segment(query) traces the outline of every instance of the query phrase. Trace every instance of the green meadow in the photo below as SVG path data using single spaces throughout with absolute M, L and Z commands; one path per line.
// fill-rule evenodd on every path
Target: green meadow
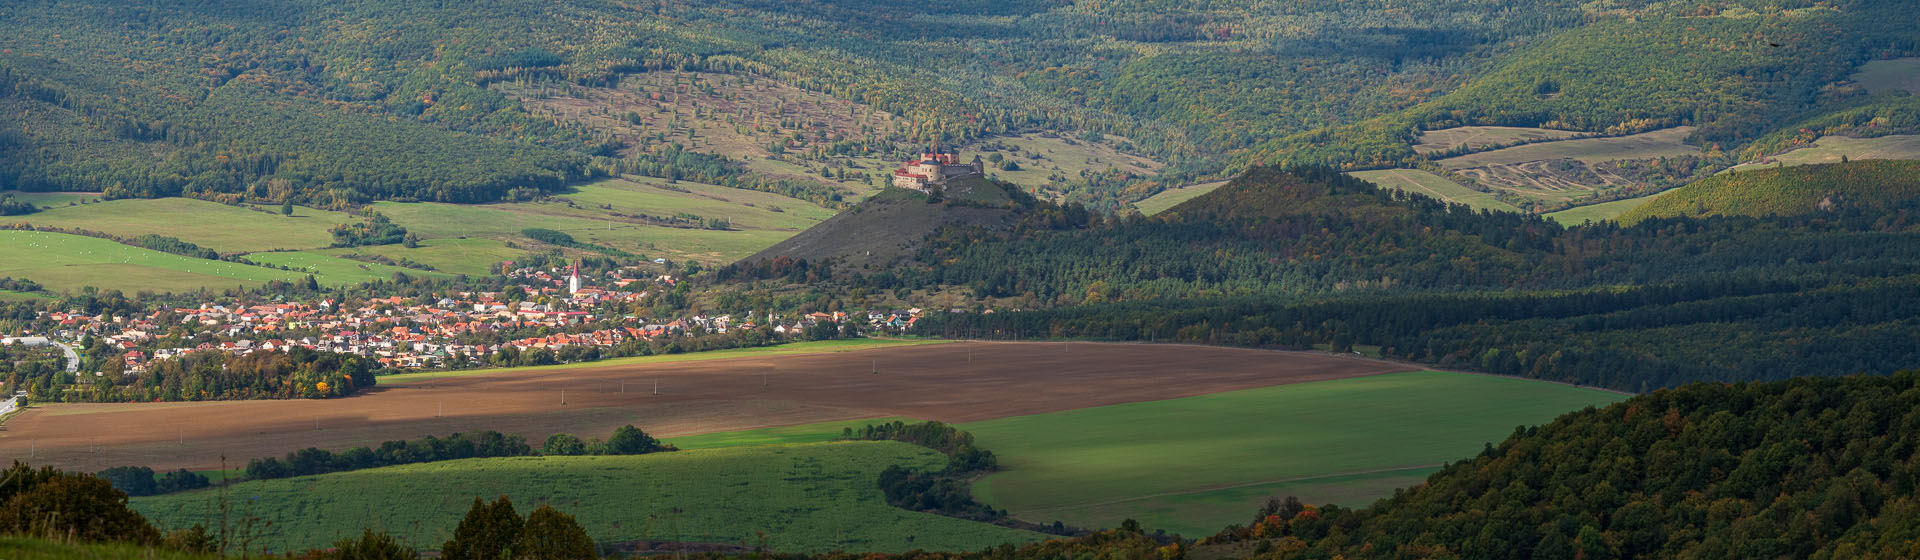
M 325 248 L 333 241 L 328 228 L 359 219 L 347 214 L 297 207 L 293 216 L 282 216 L 275 207 L 261 211 L 187 198 L 129 199 L 57 207 L 14 219 L 34 225 L 101 232 L 124 237 L 153 234 L 175 237 L 224 253 Z
M 1207 535 L 1230 523 L 1244 523 L 1268 496 L 1297 495 L 1307 502 L 1363 506 L 1397 488 L 1417 483 L 1443 463 L 1466 458 L 1507 437 L 1518 426 L 1546 423 L 1564 412 L 1621 401 L 1626 395 L 1532 380 L 1443 372 L 1417 372 L 1288 385 L 1169 400 L 1117 405 L 971 423 L 961 426 L 999 456 L 1004 470 L 975 483 L 975 497 L 1025 520 L 1109 528 L 1131 517 L 1147 526 L 1190 536 Z
M 103 239 L 69 234 L 22 231 L 0 231 L 0 276 L 34 279 L 51 291 L 78 290 L 85 286 L 120 290 L 129 294 L 141 291 L 188 291 L 203 287 L 221 289 L 243 285 L 259 285 L 271 280 L 299 280 L 305 274 L 229 262 L 205 260 L 138 248 Z
M 1179 204 L 1210 192 L 1226 184 L 1225 181 L 1186 186 L 1163 191 L 1133 204 L 1144 215 L 1151 216 L 1165 211 Z
M 265 252 L 245 255 L 247 259 L 267 265 L 290 267 L 304 274 L 314 274 L 323 285 L 349 285 L 375 280 L 391 280 L 397 272 L 413 276 L 449 277 L 446 273 L 412 269 L 342 258 L 315 252 Z
M 1440 200 L 1467 205 L 1479 210 L 1519 212 L 1519 208 L 1495 198 L 1492 194 L 1471 189 L 1446 178 L 1426 171 L 1415 169 L 1388 169 L 1352 172 L 1348 175 L 1376 184 L 1381 187 L 1425 195 Z
M 474 498 L 511 497 L 521 514 L 545 503 L 573 515 L 598 543 L 647 540 L 763 545 L 781 552 L 949 550 L 977 550 L 1002 543 L 1037 540 L 1038 534 L 895 508 L 886 503 L 876 483 L 880 471 L 895 464 L 917 468 L 937 468 L 946 458 L 931 450 L 899 442 L 838 442 L 699 449 L 637 456 L 529 457 L 458 460 L 243 483 L 226 488 L 132 499 L 130 505 L 163 527 L 176 528 L 198 523 L 217 523 L 221 505 L 229 505 L 234 519 L 253 519 L 257 546 L 283 551 L 320 548 L 366 527 L 402 534 L 409 545 L 434 550 L 447 540 Z
M 504 242 L 492 239 L 441 238 L 424 240 L 417 247 L 409 248 L 402 245 L 367 246 L 313 251 L 308 253 L 338 257 L 353 254 L 380 256 L 398 261 L 403 258 L 433 267 L 437 271 L 450 274 L 465 274 L 471 276 L 483 276 L 488 274 L 491 266 L 496 263 L 515 260 L 525 255 L 526 250 L 507 246 Z
M 1672 190 L 1649 195 L 1577 207 L 1544 215 L 1565 226 L 1573 226 L 1591 222 L 1595 223 L 1614 220 L 1664 194 Z

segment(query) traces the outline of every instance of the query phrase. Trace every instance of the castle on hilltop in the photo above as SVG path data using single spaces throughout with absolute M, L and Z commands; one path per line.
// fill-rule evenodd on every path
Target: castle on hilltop
M 935 186 L 952 179 L 973 176 L 983 176 L 985 169 L 983 160 L 977 154 L 970 163 L 959 163 L 957 153 L 940 151 L 936 149 L 921 154 L 915 158 L 907 161 L 893 173 L 893 186 L 928 192 Z

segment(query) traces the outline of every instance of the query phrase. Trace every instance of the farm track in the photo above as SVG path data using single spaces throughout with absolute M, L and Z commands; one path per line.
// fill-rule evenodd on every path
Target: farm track
M 966 422 L 1132 402 L 1161 400 L 1242 389 L 1415 370 L 1405 365 L 1316 353 L 1169 345 L 1085 343 L 992 343 L 972 342 L 814 354 L 534 371 L 513 370 L 380 387 L 341 399 L 319 400 L 49 405 L 30 409 L 8 421 L 0 446 L 7 457 L 87 471 L 125 464 L 174 469 L 243 466 L 246 460 L 312 446 L 337 449 L 391 440 L 490 429 L 540 440 L 555 432 L 600 438 L 622 424 L 634 424 L 662 437 L 791 424 L 894 416 Z

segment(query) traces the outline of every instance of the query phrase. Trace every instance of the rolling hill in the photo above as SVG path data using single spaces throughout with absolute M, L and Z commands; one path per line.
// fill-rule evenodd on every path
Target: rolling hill
M 741 264 L 747 266 L 770 262 L 783 257 L 817 262 L 831 260 L 852 269 L 865 269 L 884 265 L 917 252 L 928 235 L 944 227 L 975 227 L 998 231 L 1011 228 L 1025 211 L 1034 205 L 1034 199 L 1013 185 L 979 178 L 952 180 L 934 197 L 911 190 L 890 188 L 852 208 L 742 260 Z
M 1691 184 L 1649 201 L 1619 217 L 1620 221 L 1628 224 L 1655 217 L 1758 216 L 1790 216 L 1852 211 L 1867 211 L 1912 203 L 1920 198 L 1920 161 L 1872 160 L 1739 171 L 1720 174 Z

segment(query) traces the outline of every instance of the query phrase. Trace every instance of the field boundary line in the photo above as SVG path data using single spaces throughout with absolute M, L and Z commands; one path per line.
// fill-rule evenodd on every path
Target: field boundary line
M 1335 473 L 1214 486 L 1182 491 L 1157 493 L 1110 501 L 1039 508 L 1011 513 L 1016 516 L 1039 512 L 1098 507 L 1158 498 L 1194 494 L 1272 484 L 1306 481 L 1346 476 L 1384 473 L 1428 468 L 1443 467 L 1448 463 L 1427 464 Z

